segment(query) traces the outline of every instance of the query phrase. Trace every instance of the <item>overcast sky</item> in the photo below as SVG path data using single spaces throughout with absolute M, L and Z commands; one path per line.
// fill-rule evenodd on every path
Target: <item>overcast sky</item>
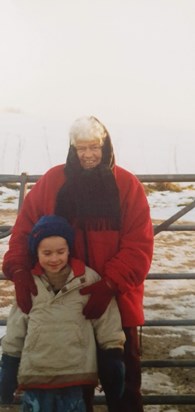
M 185 165 L 192 163 L 192 144 L 195 138 L 195 0 L 0 0 L 0 113 L 17 111 L 34 118 L 39 118 L 45 125 L 51 121 L 64 127 L 63 133 L 77 117 L 93 114 L 103 121 L 111 133 L 116 144 L 119 159 L 126 167 L 128 162 L 126 147 L 135 151 L 135 157 L 139 152 L 140 148 L 145 150 L 145 163 L 149 163 L 147 151 L 152 144 L 156 166 L 159 162 L 158 150 L 161 144 L 161 154 L 167 145 L 171 144 L 170 150 L 174 155 L 186 152 Z M 186 147 L 180 147 L 185 138 Z M 137 148 L 136 139 L 140 140 Z

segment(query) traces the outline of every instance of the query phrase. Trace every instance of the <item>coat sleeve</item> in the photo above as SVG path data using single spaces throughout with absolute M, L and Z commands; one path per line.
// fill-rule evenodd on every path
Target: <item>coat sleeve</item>
M 119 348 L 123 350 L 124 348 L 124 344 L 126 339 L 122 327 L 121 317 L 117 303 L 115 298 L 112 298 L 107 308 L 101 317 L 97 319 L 92 319 L 91 321 L 97 341 L 101 349 L 105 350 L 106 349 Z M 92 269 L 87 266 L 86 265 L 85 270 L 86 281 L 87 285 L 93 284 L 97 282 L 101 279 L 99 275 Z
M 149 205 L 142 185 L 135 176 L 128 173 L 118 182 L 121 199 L 121 227 L 118 252 L 114 257 L 105 264 L 103 275 L 111 279 L 116 284 L 118 289 L 122 293 L 126 293 L 127 287 L 136 287 L 142 284 L 149 270 L 151 264 L 153 252 L 153 230 Z
M 119 348 L 123 350 L 125 341 L 125 335 L 122 328 L 121 318 L 117 303 L 114 297 L 112 299 L 106 310 L 102 316 L 98 319 L 91 320 L 94 328 L 94 332 L 98 343 L 101 349 L 105 350 L 110 349 Z
M 2 351 L 7 355 L 14 357 L 20 358 L 24 344 L 24 341 L 26 336 L 28 324 L 28 315 L 24 314 L 16 304 L 15 302 L 11 309 L 8 319 L 7 324 L 6 335 L 3 337 L 1 342 L 2 346 Z
M 3 272 L 8 279 L 12 279 L 13 272 L 20 267 L 30 269 L 31 267 L 31 258 L 28 251 L 28 235 L 32 229 L 33 226 L 42 215 L 48 214 L 52 214 L 54 210 L 55 202 L 58 189 L 62 185 L 64 180 L 63 165 L 59 165 L 49 170 L 46 174 L 41 177 L 26 196 L 23 203 L 21 210 L 17 218 L 10 238 L 8 251 L 5 253 L 3 263 Z

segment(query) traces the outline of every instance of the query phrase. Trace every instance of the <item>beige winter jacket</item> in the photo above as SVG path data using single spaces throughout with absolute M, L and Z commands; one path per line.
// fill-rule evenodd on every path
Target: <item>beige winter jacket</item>
M 92 320 L 86 320 L 82 313 L 82 311 L 88 300 L 89 296 L 83 296 L 79 293 L 79 289 L 100 279 L 96 272 L 86 266 L 85 275 L 77 276 L 71 271 L 63 288 L 55 295 L 44 276 L 34 276 L 38 291 L 38 295 L 33 298 L 33 306 L 28 316 L 25 314 L 14 304 L 8 319 L 6 336 L 2 340 L 2 348 L 4 353 L 16 357 L 21 357 L 18 378 L 19 385 L 23 388 L 35 387 L 52 388 L 83 384 L 97 384 L 97 376 L 96 347 L 95 337 L 99 343 L 100 347 L 104 349 L 113 348 L 124 348 L 125 336 L 121 324 L 121 320 L 117 304 L 114 298 L 100 319 Z

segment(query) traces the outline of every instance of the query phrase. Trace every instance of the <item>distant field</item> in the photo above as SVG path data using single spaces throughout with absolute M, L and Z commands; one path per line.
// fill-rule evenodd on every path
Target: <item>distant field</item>
M 194 290 L 195 286 L 195 280 L 146 280 L 145 285 L 144 303 L 146 319 L 190 319 L 194 318 L 195 308 Z M 195 232 L 162 232 L 155 237 L 155 245 L 151 272 L 172 273 L 184 273 L 195 272 Z M 163 359 L 172 358 L 187 359 L 194 358 L 195 354 L 195 331 L 193 327 L 176 327 L 148 328 L 144 327 L 142 334 L 142 347 L 143 352 L 142 359 Z M 143 394 L 153 394 L 168 393 L 173 394 L 177 392 L 179 394 L 194 393 L 195 372 L 193 368 L 189 369 L 180 369 L 176 368 L 159 370 L 155 368 L 150 370 L 143 370 L 142 377 L 142 384 Z M 0 284 L 0 318 L 6 318 L 13 299 L 13 282 L 3 281 Z M 172 407 L 166 406 L 145 406 L 145 412 L 194 412 L 194 406 L 176 406 Z M 12 225 L 16 217 L 16 211 L 5 209 L 0 211 L 0 225 Z M 1 268 L 2 258 L 7 248 L 8 243 L 8 239 L 2 239 L 0 242 L 0 266 Z M 94 412 L 105 412 L 108 410 L 104 407 L 96 407 Z M 13 407 L 6 410 L 18 411 L 18 407 Z M 6 409 L 0 408 L 0 412 Z

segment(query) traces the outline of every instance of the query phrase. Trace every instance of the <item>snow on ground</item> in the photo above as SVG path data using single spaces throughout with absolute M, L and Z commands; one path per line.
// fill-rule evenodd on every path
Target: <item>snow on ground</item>
M 145 283 L 145 291 L 144 300 L 145 316 L 146 320 L 159 319 L 194 319 L 195 311 L 195 280 L 183 279 L 175 280 L 153 280 L 147 279 Z M 155 236 L 154 255 L 150 273 L 195 273 L 195 232 L 162 232 Z M 195 359 L 195 327 L 157 327 L 153 328 L 143 327 L 142 335 L 143 359 L 169 359 L 174 358 L 185 359 Z M 194 393 L 195 385 L 195 374 L 193 368 L 185 371 L 174 367 L 171 371 L 166 368 L 162 369 L 153 368 L 152 370 L 144 369 L 142 375 L 142 386 L 143 394 L 179 394 Z M 195 190 L 185 189 L 180 192 L 154 192 L 148 195 L 153 223 L 161 222 L 171 216 L 195 198 Z M 0 187 L 0 201 L 2 208 L 0 216 L 0 225 L 12 225 L 15 221 L 17 205 L 18 192 Z M 0 318 L 6 318 L 10 310 L 13 292 L 13 284 L 3 281 L 1 286 L 0 313 Z M 144 407 L 146 412 L 160 412 L 164 411 L 171 412 L 194 412 L 195 406 L 187 406 L 152 405 Z M 195 225 L 195 208 L 185 216 L 177 223 L 191 222 Z M 7 248 L 9 238 L 0 239 L 0 261 Z M 5 332 L 5 327 L 0 327 L 0 338 Z M 5 294 L 7 304 L 3 305 L 2 300 Z
M 148 195 L 148 199 L 151 207 L 151 214 L 153 219 L 167 219 L 172 215 L 177 212 L 183 207 L 195 200 L 195 190 L 188 189 L 186 184 L 184 189 L 180 192 L 176 192 L 164 191 L 162 192 L 156 191 Z M 191 221 L 195 222 L 195 208 L 189 212 L 179 220 L 185 221 Z

